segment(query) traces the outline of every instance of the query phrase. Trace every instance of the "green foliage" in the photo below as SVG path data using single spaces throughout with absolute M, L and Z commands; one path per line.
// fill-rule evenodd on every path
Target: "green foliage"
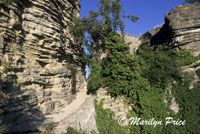
M 90 54 L 92 59 L 95 59 L 99 64 L 100 62 L 100 57 L 104 50 L 105 52 L 105 37 L 111 33 L 114 32 L 119 29 L 123 32 L 124 28 L 124 19 L 127 18 L 134 22 L 138 20 L 138 17 L 131 15 L 126 16 L 124 10 L 122 10 L 122 5 L 119 0 L 100 0 L 99 3 L 98 11 L 90 11 L 89 14 L 89 18 L 85 17 L 81 19 L 79 18 L 74 18 L 74 23 L 71 27 L 71 32 L 75 37 L 75 39 L 78 39 L 80 43 L 81 41 L 86 46 Z
M 74 16 L 72 19 L 72 21 L 74 24 L 70 26 L 70 33 L 73 35 L 76 42 L 80 42 L 83 41 L 84 37 L 85 27 L 83 23 L 81 18 L 79 17 Z
M 177 53 L 176 51 L 177 55 L 176 57 L 180 59 L 178 59 L 179 64 L 183 66 L 192 64 L 193 63 L 200 58 L 199 57 L 198 55 L 197 57 L 193 56 L 193 55 L 192 51 L 187 49 L 183 49 L 179 50 Z
M 165 49 L 161 47 L 155 48 L 147 46 L 141 49 L 138 54 L 140 61 L 144 61 L 142 62 L 146 64 L 142 64 L 143 68 L 142 75 L 149 80 L 149 82 L 155 85 L 160 85 L 161 88 L 165 89 L 166 85 L 167 87 L 169 83 L 170 82 L 174 80 L 180 79 L 181 75 L 181 66 L 184 66 L 189 65 L 193 63 L 199 59 L 199 56 L 194 57 L 191 51 L 186 49 L 182 49 L 178 51 L 174 50 L 165 50 Z
M 135 114 L 134 118 L 135 117 L 139 117 L 143 119 L 144 120 L 149 120 L 153 118 L 157 121 L 161 121 L 164 122 L 164 121 L 167 116 L 167 107 L 164 105 L 163 100 L 164 94 L 163 89 L 154 87 L 147 87 L 149 88 L 142 89 L 137 91 L 137 100 L 134 101 L 133 111 Z M 163 128 L 164 128 L 164 124 L 160 125 L 158 125 L 155 127 L 151 125 L 145 125 L 135 126 L 137 125 L 132 126 L 132 129 L 137 130 L 138 130 L 137 133 L 140 134 L 157 134 L 161 133 Z M 133 134 L 135 133 L 133 132 L 132 132 Z
M 148 47 L 143 47 L 139 52 L 139 59 L 144 62 L 143 67 L 144 65 L 144 68 L 142 72 L 142 76 L 148 79 L 149 82 L 154 85 L 157 85 L 162 88 L 165 89 L 165 88 L 172 79 L 176 79 L 180 77 L 180 64 L 177 63 L 176 52 L 172 50 L 164 50 L 162 47 L 156 48 L 151 47 L 147 46 Z
M 101 134 L 136 134 L 134 133 L 143 134 L 162 134 L 165 129 L 165 133 L 189 133 L 187 132 L 195 133 L 199 133 L 199 129 L 197 125 L 191 125 L 195 123 L 198 124 L 199 120 L 198 107 L 199 109 L 199 98 L 197 98 L 199 90 L 199 84 L 195 85 L 195 88 L 190 91 L 188 86 L 192 83 L 183 74 L 181 68 L 183 66 L 190 65 L 200 58 L 199 56 L 194 57 L 190 50 L 182 49 L 178 51 L 174 50 L 167 50 L 163 47 L 158 46 L 157 48 L 145 46 L 140 49 L 137 55 L 129 55 L 128 46 L 120 35 L 115 32 L 117 29 L 121 29 L 123 35 L 124 24 L 123 19 L 127 16 L 123 15 L 122 5 L 120 4 L 120 0 L 100 0 L 99 5 L 99 12 L 90 11 L 90 18 L 83 18 L 82 22 L 86 27 L 86 31 L 89 35 L 89 42 L 87 39 L 85 44 L 90 52 L 92 61 L 91 66 L 91 74 L 88 79 L 88 91 L 95 93 L 97 89 L 103 85 L 108 89 L 109 93 L 113 96 L 125 96 L 130 104 L 133 106 L 129 116 L 139 117 L 145 120 L 155 118 L 155 120 L 161 120 L 164 122 L 165 118 L 170 115 L 177 119 L 187 119 L 190 124 L 183 127 L 184 129 L 179 129 L 182 127 L 172 126 L 165 127 L 164 124 L 155 127 L 147 125 L 139 125 L 124 127 L 119 126 L 117 122 L 113 118 L 113 114 L 110 110 L 102 108 L 103 102 L 99 104 L 95 103 L 97 128 Z M 170 94 L 165 92 L 168 87 L 169 89 L 172 83 L 177 83 L 172 86 L 172 91 L 182 111 L 175 116 L 168 108 L 169 104 L 164 104 L 164 96 L 169 102 L 171 99 Z M 100 56 L 105 49 L 107 55 L 105 59 L 101 61 Z M 134 21 L 137 20 L 137 17 L 129 15 L 126 17 Z M 188 119 L 190 114 L 193 114 L 192 119 Z M 189 97 L 190 94 L 193 98 Z
M 159 51 L 160 49 L 156 51 L 152 48 L 146 48 L 146 50 L 142 50 L 139 55 L 133 55 L 135 56 L 130 55 L 128 50 L 128 46 L 125 42 L 122 37 L 117 34 L 112 34 L 106 38 L 106 48 L 109 49 L 109 53 L 106 59 L 105 64 L 103 69 L 103 73 L 104 83 L 107 88 L 108 86 L 108 91 L 114 96 L 120 96 L 122 95 L 127 97 L 130 103 L 134 105 L 133 110 L 135 117 L 140 117 L 147 120 L 153 117 L 157 120 L 163 120 L 167 116 L 166 107 L 163 103 L 164 91 L 160 85 L 162 78 L 165 78 L 166 73 L 169 73 L 168 69 L 171 69 L 174 63 L 169 68 L 168 63 L 174 62 L 170 56 L 163 51 Z M 130 128 L 130 133 L 157 133 L 161 131 L 164 126 L 162 125 L 155 128 L 152 126 L 133 126 Z M 152 75 L 150 71 L 149 72 L 150 68 L 155 69 L 154 74 L 159 76 L 161 78 L 154 78 L 155 83 L 150 81 Z M 178 72 L 178 70 L 175 70 L 169 74 L 169 78 L 174 72 Z M 160 82 L 157 81 L 160 80 Z
M 91 93 L 95 93 L 97 89 L 101 86 L 102 80 L 101 73 L 101 69 L 100 65 L 102 62 L 100 58 L 106 48 L 106 44 L 108 40 L 107 36 L 111 35 L 116 32 L 117 29 L 120 29 L 123 34 L 124 26 L 124 22 L 123 22 L 125 18 L 128 18 L 134 22 L 139 19 L 137 18 L 139 17 L 128 15 L 127 17 L 122 9 L 122 5 L 119 0 L 100 0 L 98 6 L 98 11 L 90 11 L 89 13 L 89 17 L 80 18 L 76 18 L 76 16 L 73 20 L 74 24 L 71 27 L 70 31 L 75 38 L 78 42 L 83 43 L 89 52 L 88 56 L 89 55 L 90 59 L 94 60 L 90 65 L 91 73 L 88 79 L 88 92 Z M 91 62 L 90 61 L 87 57 L 87 63 Z M 129 48 L 125 45 L 123 49 Z M 114 39 L 117 36 L 115 35 Z M 93 62 L 95 61 L 96 63 Z
M 109 87 L 108 89 L 111 94 L 118 95 L 133 96 L 134 90 L 145 89 L 145 87 L 152 86 L 152 85 L 164 89 L 168 86 L 169 82 L 181 78 L 180 69 L 181 65 L 186 64 L 191 59 L 195 59 L 189 52 L 185 50 L 177 52 L 173 50 L 165 50 L 162 48 L 158 48 L 154 49 L 153 47 L 145 47 L 140 50 L 138 55 L 132 56 L 128 53 L 127 49 L 127 45 L 122 38 L 118 35 L 114 35 L 108 37 L 106 41 L 106 46 L 110 52 L 106 59 L 103 74 L 105 85 Z
M 200 2 L 200 0 L 185 0 L 185 2 L 191 4 L 196 2 Z
M 128 46 L 125 42 L 123 38 L 117 34 L 114 34 L 109 36 L 106 40 L 106 46 L 109 51 L 110 51 L 106 59 L 106 61 L 103 70 L 104 83 L 110 93 L 115 96 L 122 95 L 126 95 L 124 96 L 130 97 L 134 96 L 136 90 L 141 89 L 147 86 L 148 84 L 146 80 L 140 77 L 141 69 L 139 66 L 138 58 L 139 57 L 130 55 L 128 50 Z
M 97 128 L 99 132 L 99 134 L 127 134 L 127 128 L 125 127 L 120 126 L 117 121 L 113 119 L 114 115 L 115 114 L 108 109 L 104 109 L 103 106 L 103 102 L 102 100 L 99 104 L 95 99 L 94 105 L 95 105 L 96 116 L 95 116 Z
M 200 79 L 200 69 L 199 69 L 195 71 L 197 72 L 196 73 Z
M 88 93 L 90 93 L 95 94 L 98 89 L 102 86 L 102 79 L 101 66 L 98 64 L 97 64 L 95 60 L 92 60 L 91 65 L 91 70 L 90 74 L 88 78 L 88 84 L 87 89 L 88 87 Z
M 171 50 L 166 50 L 161 47 L 155 48 L 147 46 L 142 48 L 137 55 L 133 56 L 127 53 L 126 45 L 122 39 L 120 39 L 120 36 L 114 35 L 107 38 L 106 45 L 110 52 L 106 59 L 103 74 L 104 80 L 104 84 L 108 87 L 108 91 L 113 95 L 119 96 L 121 95 L 126 96 L 131 104 L 133 104 L 133 110 L 134 116 L 139 117 L 146 120 L 153 118 L 153 117 L 157 120 L 162 120 L 163 122 L 168 115 L 168 107 L 163 103 L 164 99 L 165 91 L 174 80 L 179 81 L 182 79 L 181 66 L 190 64 L 196 61 L 196 57 L 193 56 L 189 50 L 184 49 L 179 51 Z M 146 125 L 142 126 L 132 126 L 129 131 L 132 133 L 146 134 L 153 133 L 162 133 L 162 131 L 165 127 L 164 124 L 155 127 Z M 184 84 L 185 80 L 180 83 Z M 184 100 L 179 100 L 183 102 L 184 104 Z M 175 130 L 169 130 L 174 132 Z
M 200 119 L 200 115 L 199 111 L 200 105 L 200 100 L 199 96 L 200 92 L 200 82 L 199 82 L 195 84 L 193 89 L 189 89 L 190 86 L 193 79 L 191 76 L 185 75 L 183 79 L 174 84 L 172 89 L 172 93 L 176 100 L 179 105 L 179 113 L 175 115 L 173 114 L 169 116 L 171 116 L 176 119 L 186 120 L 186 125 L 184 126 L 174 126 L 174 125 L 166 127 L 165 133 L 169 134 L 177 132 L 182 133 L 192 133 L 196 134 L 200 133 L 200 124 L 199 126 Z
M 87 134 L 85 132 L 81 130 L 77 131 L 76 129 L 69 127 L 68 127 L 66 131 L 68 132 L 65 134 Z

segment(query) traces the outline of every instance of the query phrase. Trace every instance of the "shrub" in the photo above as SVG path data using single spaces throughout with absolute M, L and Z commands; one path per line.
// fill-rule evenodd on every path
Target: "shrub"
M 177 56 L 179 64 L 183 66 L 192 64 L 193 63 L 197 60 L 198 57 L 193 56 L 193 54 L 191 50 L 186 49 L 182 49 L 176 52 L 177 54 Z

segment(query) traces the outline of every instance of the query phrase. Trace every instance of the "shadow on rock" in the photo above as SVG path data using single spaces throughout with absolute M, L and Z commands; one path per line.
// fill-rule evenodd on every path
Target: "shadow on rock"
M 3 81 L 0 81 L 1 86 L 3 90 L 9 97 L 10 98 L 6 98 L 0 97 L 2 105 L 1 104 L 1 108 L 4 112 L 0 114 L 0 119 L 2 122 L 2 124 L 6 126 L 7 132 L 9 134 L 21 134 L 28 133 L 35 134 L 39 133 L 39 129 L 42 125 L 44 121 L 44 117 L 42 113 L 37 106 L 38 102 L 37 96 L 36 95 L 34 89 L 29 89 L 21 91 L 19 86 L 17 86 L 12 83 L 7 82 Z

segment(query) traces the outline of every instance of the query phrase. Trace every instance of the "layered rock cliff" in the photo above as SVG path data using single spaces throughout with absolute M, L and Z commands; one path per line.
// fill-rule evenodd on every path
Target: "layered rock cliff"
M 165 23 L 145 33 L 142 38 L 143 42 L 149 41 L 151 45 L 164 44 L 168 46 L 170 48 L 185 48 L 189 49 L 193 51 L 195 56 L 199 55 L 200 53 L 200 25 L 200 15 L 199 17 L 200 11 L 200 3 L 193 3 L 195 4 L 184 5 L 180 5 L 177 7 L 173 9 L 165 15 Z
M 35 1 L 27 0 L 17 0 L 8 5 L 0 5 L 0 58 L 2 67 L 1 70 L 1 85 L 3 89 L 8 95 L 10 98 L 4 104 L 3 108 L 4 112 L 1 118 L 8 128 L 9 133 L 32 133 L 37 132 L 46 120 L 46 116 L 57 112 L 71 103 L 76 99 L 76 93 L 82 90 L 86 90 L 86 85 L 84 75 L 84 64 L 82 64 L 80 60 L 83 46 L 75 42 L 69 32 L 69 26 L 73 23 L 72 20 L 73 15 L 79 15 L 80 7 L 80 0 L 33 0 Z

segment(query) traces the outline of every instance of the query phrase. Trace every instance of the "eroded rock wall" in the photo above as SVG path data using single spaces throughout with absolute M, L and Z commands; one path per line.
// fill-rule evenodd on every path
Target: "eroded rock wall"
M 81 54 L 83 46 L 80 45 L 74 42 L 73 38 L 69 33 L 69 26 L 72 22 L 73 15 L 79 15 L 80 7 L 80 0 L 17 0 L 8 6 L 0 5 L 0 57 L 2 66 L 6 63 L 3 69 L 8 69 L 7 73 L 2 73 L 1 78 L 2 79 L 1 84 L 10 97 L 7 102 L 4 108 L 5 113 L 1 117 L 7 125 L 9 132 L 13 133 L 36 132 L 41 125 L 45 122 L 46 115 L 55 113 L 72 102 L 76 97 L 76 92 L 84 88 L 85 82 L 83 65 L 80 61 Z
M 200 14 L 200 3 L 193 3 L 195 4 L 184 5 L 180 5 L 177 7 L 173 9 L 165 15 L 165 23 L 162 25 L 156 28 L 149 31 L 145 34 L 144 34 L 142 38 L 143 42 L 144 42 L 149 39 L 151 45 L 163 44 L 167 45 L 171 48 L 185 48 L 189 49 L 193 51 L 195 56 L 199 55 L 200 53 Z
M 174 47 L 178 47 L 191 49 L 194 53 L 196 56 L 200 54 L 200 14 L 200 3 L 194 3 L 196 4 L 188 5 L 180 5 L 177 7 L 173 9 L 168 13 L 166 14 L 166 18 L 165 18 L 169 23 L 169 30 L 170 28 L 172 35 L 173 33 L 172 39 L 175 43 L 174 42 Z

